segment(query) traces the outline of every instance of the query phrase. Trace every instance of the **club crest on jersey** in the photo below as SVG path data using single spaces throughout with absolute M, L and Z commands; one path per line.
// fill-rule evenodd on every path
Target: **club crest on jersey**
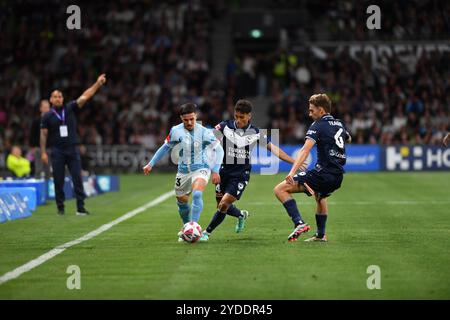
M 255 132 L 254 134 L 250 134 L 243 136 L 242 136 L 234 130 L 226 126 L 223 132 L 226 138 L 239 148 L 242 148 L 251 144 L 255 142 L 260 138 L 260 134 Z

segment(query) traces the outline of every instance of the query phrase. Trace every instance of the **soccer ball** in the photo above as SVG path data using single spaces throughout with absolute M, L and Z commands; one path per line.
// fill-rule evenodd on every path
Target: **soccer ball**
M 186 242 L 190 242 L 193 243 L 199 240 L 202 236 L 202 229 L 200 225 L 196 222 L 187 222 L 183 227 L 181 236 Z

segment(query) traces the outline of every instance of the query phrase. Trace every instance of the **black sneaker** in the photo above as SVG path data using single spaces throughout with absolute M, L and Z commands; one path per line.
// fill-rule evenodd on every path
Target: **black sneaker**
M 65 214 L 65 213 L 64 209 L 58 209 L 57 214 L 61 216 Z
M 84 208 L 80 208 L 82 209 L 77 209 L 76 215 L 83 216 L 89 215 L 90 213 Z

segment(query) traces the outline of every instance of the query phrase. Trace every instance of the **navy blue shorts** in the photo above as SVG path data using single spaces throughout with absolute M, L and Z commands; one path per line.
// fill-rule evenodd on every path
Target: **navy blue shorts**
M 239 177 L 230 177 L 226 175 L 221 175 L 221 183 L 216 186 L 216 197 L 221 197 L 227 193 L 239 200 L 243 193 L 250 179 L 249 175 L 244 174 Z
M 343 174 L 333 174 L 315 170 L 309 170 L 311 171 L 297 173 L 293 178 L 297 183 L 302 184 L 307 183 L 315 192 L 317 194 L 321 197 L 327 197 L 331 195 L 331 193 L 340 188 L 343 178 Z M 306 192 L 307 196 L 311 196 L 310 192 Z

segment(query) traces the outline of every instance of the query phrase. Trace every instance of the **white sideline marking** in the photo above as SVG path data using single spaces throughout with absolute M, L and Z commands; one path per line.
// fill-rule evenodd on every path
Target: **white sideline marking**
M 112 227 L 146 210 L 159 204 L 175 194 L 174 191 L 170 191 L 163 194 L 157 198 L 125 214 L 109 223 L 103 225 L 91 232 L 79 238 L 56 247 L 35 259 L 5 274 L 0 277 L 0 285 L 6 282 L 19 277 L 19 276 L 44 263 L 71 247 L 91 239 L 96 236 L 106 231 Z

